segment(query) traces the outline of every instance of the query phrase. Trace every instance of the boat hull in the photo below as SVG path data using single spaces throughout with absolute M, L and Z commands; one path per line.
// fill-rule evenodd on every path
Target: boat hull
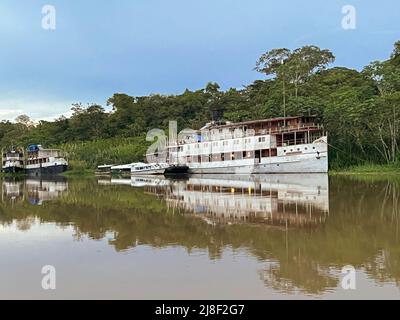
M 157 169 L 143 170 L 131 171 L 131 175 L 134 176 L 152 175 L 160 175 L 164 174 L 165 168 L 161 168 L 163 169 Z
M 184 175 L 189 173 L 190 171 L 190 167 L 186 165 L 174 165 L 165 169 L 164 175 L 171 176 L 180 175 Z
M 262 158 L 259 163 L 255 163 L 253 159 L 249 161 L 248 160 L 238 161 L 240 160 L 214 162 L 198 164 L 189 164 L 189 173 L 198 174 L 263 174 L 286 173 L 324 173 L 328 172 L 328 157 L 326 152 L 320 154 L 317 156 L 313 155 L 297 157 L 280 157 Z
M 58 165 L 42 167 L 32 168 L 28 168 L 26 169 L 26 173 L 30 176 L 54 176 L 62 173 L 68 170 L 68 166 L 64 164 L 62 165 Z
M 3 168 L 3 172 L 8 174 L 13 173 L 24 173 L 24 168 L 15 166 L 10 166 L 12 167 L 7 167 Z
M 112 170 L 109 172 L 113 175 L 129 176 L 130 174 L 130 169 L 123 169 L 121 170 Z

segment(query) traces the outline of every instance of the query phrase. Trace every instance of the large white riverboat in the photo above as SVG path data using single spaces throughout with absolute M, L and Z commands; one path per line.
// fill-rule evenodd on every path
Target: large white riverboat
M 213 173 L 239 174 L 248 173 L 324 173 L 328 171 L 328 142 L 322 126 L 315 124 L 315 116 L 298 116 L 294 117 L 276 118 L 235 123 L 210 122 L 198 131 L 182 132 L 175 139 L 170 139 L 167 147 L 166 156 L 168 163 L 189 166 L 189 173 L 198 173 L 202 174 Z M 152 162 L 157 162 L 157 157 L 160 157 L 160 153 L 147 154 L 147 159 Z

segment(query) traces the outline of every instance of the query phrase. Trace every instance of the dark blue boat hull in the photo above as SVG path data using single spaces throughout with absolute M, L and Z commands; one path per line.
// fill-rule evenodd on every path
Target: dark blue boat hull
M 20 167 L 5 167 L 7 168 L 3 168 L 3 172 L 6 173 L 24 173 L 24 169 Z
M 26 169 L 26 173 L 30 176 L 54 176 L 64 172 L 68 170 L 68 166 L 66 165 L 57 165 L 53 166 L 47 167 L 42 167 L 31 169 Z

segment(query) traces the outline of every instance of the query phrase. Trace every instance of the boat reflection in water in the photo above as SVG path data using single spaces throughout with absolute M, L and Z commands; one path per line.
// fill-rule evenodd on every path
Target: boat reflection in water
M 2 202 L 9 202 L 13 203 L 27 201 L 33 205 L 42 205 L 43 202 L 57 200 L 62 194 L 68 190 L 68 182 L 62 177 L 57 177 L 50 180 L 38 179 L 28 179 L 24 180 L 14 179 L 7 179 L 2 181 Z
M 145 192 L 163 197 L 170 209 L 179 208 L 198 217 L 201 217 L 210 223 L 262 223 L 285 226 L 293 225 L 297 226 L 314 225 L 324 223 L 329 211 L 328 188 L 328 176 L 324 174 L 292 175 L 288 174 L 280 175 L 268 175 L 246 176 L 236 175 L 232 177 L 225 175 L 193 175 L 185 180 L 169 180 L 165 178 L 152 176 L 132 177 L 129 183 L 135 187 L 145 187 Z M 108 183 L 115 184 L 129 184 L 128 179 L 113 179 Z
M 6 202 L 7 201 L 12 203 L 16 202 L 23 201 L 25 197 L 23 185 L 23 181 L 13 180 L 9 179 L 11 180 L 6 180 L 2 182 L 2 202 Z

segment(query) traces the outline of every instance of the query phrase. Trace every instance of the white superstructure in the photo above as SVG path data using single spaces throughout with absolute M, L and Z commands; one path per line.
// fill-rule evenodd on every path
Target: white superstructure
M 25 165 L 25 170 L 28 175 L 36 176 L 47 175 L 56 175 L 65 171 L 68 169 L 68 163 L 66 159 L 60 155 L 60 150 L 56 149 L 45 149 L 40 145 L 30 145 L 27 149 L 27 153 Z
M 2 171 L 6 173 L 16 173 L 23 172 L 24 170 L 24 158 L 23 151 L 19 149 L 15 150 L 13 149 L 11 150 L 3 153 L 2 156 Z
M 159 175 L 164 174 L 165 169 L 169 167 L 170 166 L 166 163 L 137 163 L 136 165 L 131 168 L 131 175 Z
M 300 116 L 296 117 L 277 118 L 236 123 L 209 123 L 197 132 L 180 133 L 177 138 L 170 140 L 165 157 L 169 163 L 176 163 L 189 166 L 190 173 L 227 173 L 231 174 L 254 173 L 324 173 L 328 171 L 328 149 L 327 136 L 323 133 L 323 128 L 315 123 L 315 116 Z M 156 162 L 160 154 L 147 154 L 148 159 Z

